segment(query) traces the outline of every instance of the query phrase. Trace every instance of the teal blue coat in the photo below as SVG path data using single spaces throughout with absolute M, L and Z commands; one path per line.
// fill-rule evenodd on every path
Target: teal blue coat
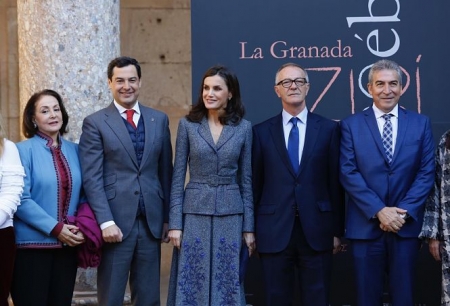
M 20 204 L 14 218 L 14 225 L 16 237 L 16 243 L 18 247 L 27 248 L 56 248 L 61 247 L 62 243 L 50 234 L 57 223 L 63 221 L 64 213 L 62 208 L 63 204 L 58 202 L 58 180 L 55 166 L 56 166 L 51 147 L 51 140 L 40 135 L 36 135 L 32 138 L 18 143 L 17 146 L 25 172 L 26 176 L 24 180 L 25 185 Z M 68 195 L 70 199 L 69 208 L 67 212 L 67 216 L 73 216 L 76 212 L 80 199 L 80 195 L 82 187 L 82 181 L 81 170 L 78 155 L 78 145 L 60 138 L 61 148 L 63 154 L 69 166 L 70 177 Z

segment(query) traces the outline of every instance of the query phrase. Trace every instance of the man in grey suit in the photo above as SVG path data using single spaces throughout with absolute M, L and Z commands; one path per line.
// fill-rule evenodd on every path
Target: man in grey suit
M 97 280 L 99 305 L 106 306 L 122 305 L 128 276 L 130 284 L 132 304 L 145 306 L 160 305 L 160 241 L 168 242 L 167 235 L 168 209 L 172 171 L 172 150 L 167 116 L 163 113 L 144 106 L 137 101 L 141 84 L 141 70 L 138 62 L 134 58 L 120 57 L 111 61 L 108 67 L 108 84 L 115 100 L 109 106 L 85 118 L 79 147 L 83 176 L 84 188 L 89 202 L 100 225 L 105 243 Z

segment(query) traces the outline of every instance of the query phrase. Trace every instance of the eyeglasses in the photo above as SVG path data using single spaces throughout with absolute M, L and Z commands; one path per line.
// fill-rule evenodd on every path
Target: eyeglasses
M 298 78 L 294 80 L 290 79 L 286 79 L 282 80 L 276 84 L 277 86 L 280 85 L 284 87 L 285 88 L 289 88 L 291 87 L 293 82 L 295 82 L 296 86 L 301 87 L 305 85 L 307 83 L 306 78 Z

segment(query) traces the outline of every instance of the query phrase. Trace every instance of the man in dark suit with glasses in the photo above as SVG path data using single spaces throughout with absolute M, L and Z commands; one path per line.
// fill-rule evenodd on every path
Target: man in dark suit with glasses
M 343 191 L 339 183 L 339 151 L 340 133 L 338 123 L 308 111 L 305 100 L 310 87 L 309 79 L 306 70 L 294 63 L 283 64 L 277 72 L 274 89 L 281 102 L 283 109 L 281 113 L 254 127 L 253 150 L 253 176 L 256 235 L 257 247 L 263 267 L 266 297 L 266 304 L 280 306 L 293 304 L 294 290 L 299 291 L 302 305 L 329 306 L 329 294 L 331 279 L 332 253 L 338 251 L 340 244 L 339 237 L 343 235 Z M 294 288 L 295 277 L 298 276 L 300 287 Z

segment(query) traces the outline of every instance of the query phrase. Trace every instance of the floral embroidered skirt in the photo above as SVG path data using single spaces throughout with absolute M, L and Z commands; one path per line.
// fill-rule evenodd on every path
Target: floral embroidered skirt
M 174 247 L 169 287 L 167 306 L 196 305 L 200 306 L 231 305 L 246 305 L 243 285 L 239 281 L 239 257 L 242 240 L 242 215 L 218 216 L 194 215 L 189 214 L 184 216 L 184 227 L 180 251 Z

